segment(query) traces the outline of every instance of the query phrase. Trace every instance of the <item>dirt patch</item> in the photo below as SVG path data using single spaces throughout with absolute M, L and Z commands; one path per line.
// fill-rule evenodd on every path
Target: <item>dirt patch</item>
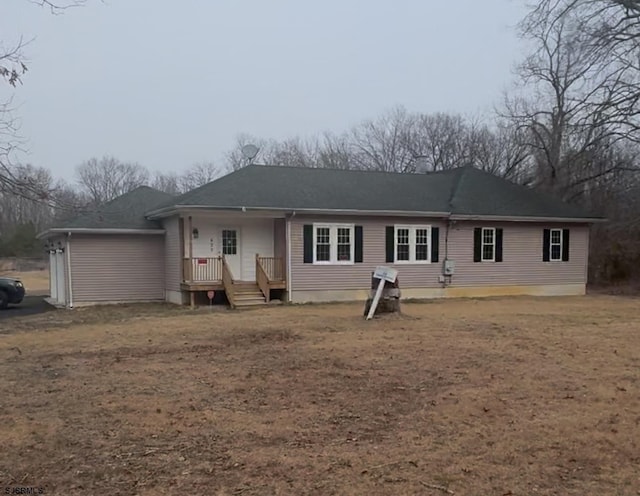
M 284 306 L 248 312 L 187 310 L 161 306 L 122 306 L 53 313 L 45 318 L 20 319 L 21 331 L 0 337 L 0 433 L 4 448 L 0 457 L 1 485 L 46 487 L 46 494 L 203 494 L 224 495 L 337 494 L 512 494 L 637 495 L 639 486 L 640 440 L 640 307 L 634 299 L 599 296 L 579 298 L 519 298 L 404 304 L 405 315 L 364 322 L 361 305 Z

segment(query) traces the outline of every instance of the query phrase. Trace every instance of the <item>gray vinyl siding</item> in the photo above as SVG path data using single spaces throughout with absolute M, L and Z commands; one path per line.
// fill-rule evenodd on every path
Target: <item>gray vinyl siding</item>
M 414 224 L 427 225 L 440 228 L 439 245 L 440 261 L 444 253 L 444 223 L 439 220 L 419 218 L 358 218 L 330 217 L 302 218 L 296 216 L 291 222 L 291 285 L 292 291 L 330 290 L 337 289 L 365 289 L 370 287 L 372 273 L 376 266 L 387 265 L 397 268 L 400 287 L 410 288 L 439 288 L 438 277 L 441 272 L 441 262 L 428 264 L 388 264 L 384 261 L 386 256 L 385 241 L 385 226 L 397 224 Z M 363 262 L 350 265 L 324 265 L 304 264 L 303 259 L 303 226 L 315 222 L 332 223 L 350 223 L 363 227 Z
M 175 216 L 165 219 L 163 226 L 165 230 L 164 245 L 165 243 L 164 255 L 165 287 L 167 291 L 180 291 L 182 264 L 181 248 L 180 247 L 181 242 L 179 228 L 179 216 Z
M 71 274 L 74 302 L 143 301 L 164 300 L 164 237 L 160 235 L 74 235 L 71 239 Z
M 401 288 L 441 288 L 438 278 L 442 271 L 442 263 L 446 255 L 457 264 L 450 287 L 521 285 L 586 284 L 589 229 L 586 225 L 551 225 L 531 223 L 483 223 L 457 222 L 447 233 L 446 224 L 441 220 L 418 218 L 372 218 L 317 217 L 309 218 L 297 217 L 291 220 L 291 283 L 292 291 L 367 289 L 370 285 L 371 272 L 379 265 L 388 265 L 397 269 Z M 303 226 L 316 222 L 352 223 L 363 226 L 363 248 L 364 262 L 351 265 L 316 265 L 303 263 Z M 421 224 L 439 228 L 439 262 L 430 264 L 389 264 L 385 262 L 385 227 L 396 224 Z M 473 262 L 473 231 L 474 227 L 490 227 L 503 228 L 503 262 Z M 570 228 L 570 256 L 568 262 L 542 262 L 542 238 L 544 228 Z
M 588 226 L 573 224 L 555 225 L 532 223 L 477 223 L 459 222 L 449 231 L 449 258 L 457 263 L 452 286 L 546 285 L 575 284 L 586 284 L 586 272 L 588 252 L 589 230 Z M 473 262 L 473 232 L 476 227 L 503 228 L 503 262 Z M 561 228 L 570 230 L 570 250 L 568 262 L 542 262 L 543 232 L 545 228 Z

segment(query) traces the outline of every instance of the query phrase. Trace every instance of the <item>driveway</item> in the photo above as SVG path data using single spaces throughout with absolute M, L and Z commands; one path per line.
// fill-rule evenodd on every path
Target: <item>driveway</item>
M 19 305 L 10 305 L 6 310 L 0 310 L 0 321 L 9 318 L 22 316 L 33 315 L 46 312 L 54 309 L 54 307 L 48 304 L 45 300 L 46 296 L 40 295 L 27 295 Z

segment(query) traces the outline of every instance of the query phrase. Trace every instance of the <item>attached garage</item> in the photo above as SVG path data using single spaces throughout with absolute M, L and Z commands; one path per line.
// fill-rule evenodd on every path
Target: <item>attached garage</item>
M 172 199 L 171 195 L 143 186 L 133 190 L 92 211 L 87 212 L 39 235 L 44 240 L 49 251 L 50 271 L 50 296 L 54 303 L 69 307 L 99 303 L 145 302 L 165 301 L 165 231 L 159 223 L 145 218 L 144 213 Z
M 98 235 L 72 235 L 71 248 L 71 274 L 73 301 L 75 305 L 84 303 L 162 301 L 165 299 L 164 288 L 164 235 Z

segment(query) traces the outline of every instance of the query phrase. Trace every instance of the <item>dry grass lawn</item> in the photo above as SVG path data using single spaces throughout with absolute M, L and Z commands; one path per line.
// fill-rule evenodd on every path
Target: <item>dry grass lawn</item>
M 2 321 L 0 333 L 0 486 L 42 486 L 48 495 L 305 495 L 636 495 L 640 493 L 640 299 L 599 295 L 576 298 L 513 298 L 404 304 L 404 315 L 366 322 L 361 318 L 362 304 L 277 307 L 250 311 L 190 310 L 159 305 L 78 309 Z

